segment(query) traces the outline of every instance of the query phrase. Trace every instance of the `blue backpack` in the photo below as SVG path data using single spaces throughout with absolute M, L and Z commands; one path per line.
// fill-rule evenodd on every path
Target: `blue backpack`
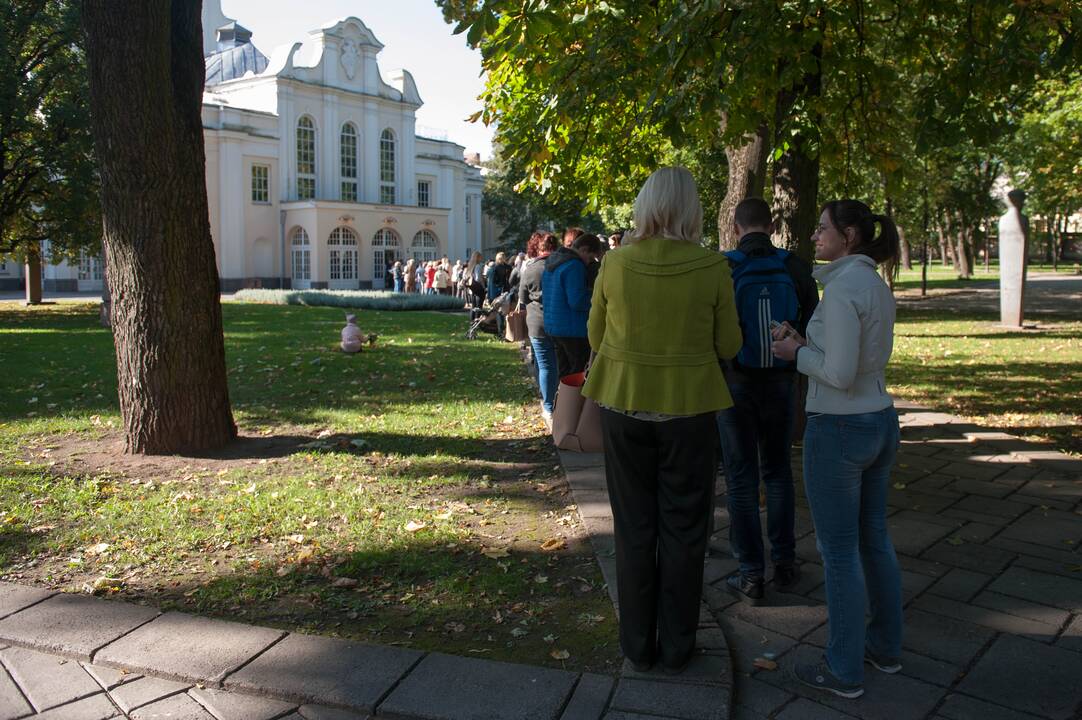
M 775 247 L 771 254 L 751 256 L 737 250 L 724 252 L 731 265 L 737 311 L 743 335 L 743 345 L 736 356 L 737 366 L 758 369 L 767 368 L 784 369 L 793 367 L 793 362 L 775 358 L 771 351 L 770 321 L 787 322 L 796 327 L 800 307 L 795 285 L 785 265 L 790 252 Z

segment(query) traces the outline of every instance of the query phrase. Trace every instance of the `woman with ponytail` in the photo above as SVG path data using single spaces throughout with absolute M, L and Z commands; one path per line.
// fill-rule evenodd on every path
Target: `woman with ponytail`
M 797 370 L 808 376 L 807 421 L 803 447 L 804 481 L 824 567 L 830 633 L 823 662 L 795 667 L 796 677 L 806 684 L 850 699 L 862 695 L 865 662 L 886 673 L 899 672 L 903 622 L 900 571 L 885 519 L 890 474 L 899 442 L 898 416 L 885 386 L 884 370 L 892 352 L 895 307 L 892 293 L 876 270 L 878 264 L 892 270 L 899 252 L 899 235 L 890 218 L 872 213 L 865 203 L 849 199 L 827 202 L 813 237 L 816 260 L 823 261 L 812 274 L 824 287 L 822 299 L 809 321 L 806 340 L 786 325 L 776 329 L 772 349 L 777 358 L 796 361 Z M 865 610 L 870 609 L 871 619 L 866 626 Z

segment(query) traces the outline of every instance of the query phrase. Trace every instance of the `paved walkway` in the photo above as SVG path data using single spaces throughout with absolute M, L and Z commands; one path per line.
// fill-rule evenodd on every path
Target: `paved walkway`
M 903 570 L 906 628 L 902 673 L 891 677 L 869 669 L 864 697 L 848 701 L 804 688 L 791 674 L 794 664 L 820 657 L 826 637 L 823 574 L 800 477 L 799 449 L 793 463 L 798 489 L 797 532 L 803 579 L 788 593 L 768 592 L 766 604 L 755 609 L 736 601 L 722 587 L 721 579 L 737 567 L 729 553 L 724 479 L 719 479 L 713 555 L 708 561 L 703 597 L 721 625 L 731 649 L 735 687 L 731 717 L 737 720 L 824 718 L 990 720 L 1057 719 L 1082 718 L 1082 472 L 1082 460 L 1047 451 L 1003 433 L 986 431 L 951 416 L 899 403 L 903 433 L 889 504 L 889 524 Z M 614 566 L 606 551 L 611 538 L 601 456 L 565 456 L 565 466 L 588 529 L 597 533 L 600 563 L 611 586 L 615 585 Z

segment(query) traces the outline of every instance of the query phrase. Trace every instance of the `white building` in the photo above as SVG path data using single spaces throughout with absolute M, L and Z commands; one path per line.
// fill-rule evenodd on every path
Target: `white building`
M 206 85 L 202 108 L 210 221 L 223 291 L 244 287 L 345 288 L 383 287 L 387 264 L 397 259 L 463 258 L 482 245 L 481 173 L 464 160 L 464 147 L 448 141 L 417 136 L 414 115 L 423 102 L 412 77 L 405 69 L 382 74 L 376 58 L 383 46 L 364 22 L 352 16 L 310 32 L 305 40 L 277 48 L 268 60 L 251 42 L 251 33 L 221 12 L 220 0 L 205 0 L 203 10 Z M 77 263 L 45 264 L 44 273 L 47 290 L 100 290 L 101 262 L 86 256 Z M 0 270 L 0 282 L 21 276 L 21 269 L 10 262 Z

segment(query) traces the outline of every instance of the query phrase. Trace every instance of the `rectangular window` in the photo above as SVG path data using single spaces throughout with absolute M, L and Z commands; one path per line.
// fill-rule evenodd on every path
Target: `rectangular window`
M 419 181 L 417 185 L 417 207 L 430 207 L 430 193 L 431 183 L 428 181 Z
M 78 274 L 77 276 L 78 280 L 90 280 L 92 271 L 91 268 L 91 257 L 84 252 L 79 256 Z
M 298 177 L 298 200 L 309 200 L 315 197 L 315 177 Z
M 342 278 L 341 263 L 341 255 L 339 251 L 335 250 L 331 250 L 329 253 L 330 267 L 330 280 L 339 280 Z
M 343 180 L 341 184 L 341 200 L 347 202 L 357 202 L 357 185 L 356 181 Z
M 381 185 L 380 192 L 380 203 L 387 204 L 395 204 L 395 189 L 393 185 Z
M 340 164 L 341 186 L 341 200 L 348 202 L 356 202 L 358 194 L 357 187 L 358 168 L 357 153 L 357 137 L 356 132 L 352 124 L 347 123 L 343 126 L 340 138 Z
M 251 184 L 252 202 L 257 203 L 269 203 L 269 166 L 263 165 L 252 165 L 251 176 Z

